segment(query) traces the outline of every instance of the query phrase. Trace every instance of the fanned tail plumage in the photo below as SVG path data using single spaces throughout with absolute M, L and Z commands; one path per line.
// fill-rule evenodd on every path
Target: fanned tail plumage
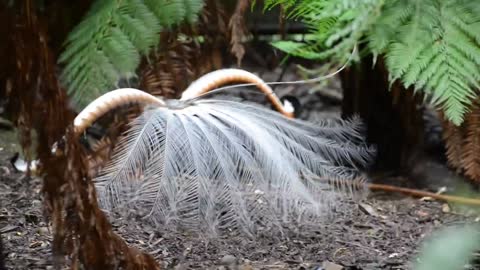
M 359 169 L 367 165 L 374 154 L 374 149 L 367 147 L 362 135 L 362 126 L 359 119 L 325 121 L 318 124 L 287 118 L 278 113 L 254 104 L 222 99 L 200 99 L 193 102 L 174 101 L 175 105 L 152 108 L 148 109 L 134 121 L 130 130 L 120 143 L 112 162 L 95 180 L 101 204 L 108 211 L 122 204 L 133 205 L 147 210 L 146 215 L 159 224 L 184 227 L 215 234 L 224 229 L 253 233 L 259 224 L 277 225 L 292 220 L 296 222 L 319 221 L 335 204 L 341 191 L 358 192 L 362 187 L 359 181 L 354 181 L 359 175 Z

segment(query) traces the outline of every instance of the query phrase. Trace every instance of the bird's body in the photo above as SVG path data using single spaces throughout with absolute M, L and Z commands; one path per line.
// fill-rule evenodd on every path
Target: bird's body
M 299 120 L 287 118 L 276 112 L 256 104 L 224 98 L 206 99 L 190 100 L 165 100 L 165 106 L 150 106 L 133 122 L 132 127 L 121 142 L 112 162 L 96 180 L 100 200 L 104 209 L 111 210 L 120 205 L 142 207 L 157 224 L 179 226 L 215 234 L 224 229 L 236 229 L 252 234 L 259 223 L 274 225 L 291 221 L 299 222 L 317 220 L 329 212 L 329 208 L 338 198 L 339 190 L 326 179 L 352 180 L 359 175 L 359 169 L 369 162 L 373 154 L 373 149 L 367 147 L 361 133 L 361 122 L 355 118 L 348 121 L 337 120 L 314 124 Z
M 226 69 L 210 73 L 193 83 L 179 100 L 165 100 L 137 89 L 123 88 L 106 93 L 88 105 L 74 120 L 73 131 L 76 135 L 81 134 L 101 116 L 117 107 L 131 103 L 144 104 L 144 112 L 131 123 L 130 128 L 117 144 L 113 157 L 94 180 L 100 204 L 104 210 L 111 211 L 123 208 L 144 210 L 144 215 L 163 227 L 181 227 L 214 235 L 223 230 L 237 230 L 252 235 L 260 225 L 264 228 L 281 227 L 282 223 L 320 223 L 332 208 L 339 205 L 339 196 L 354 191 L 360 194 L 367 189 L 363 182 L 358 181 L 361 169 L 368 165 L 374 154 L 374 149 L 367 146 L 362 133 L 362 122 L 357 118 L 346 120 L 328 120 L 318 123 L 312 123 L 292 118 L 295 113 L 293 104 L 280 100 L 268 85 L 255 75 L 242 70 Z M 222 84 L 241 81 L 253 84 L 262 91 L 278 112 L 257 104 L 238 100 L 228 96 L 211 98 L 212 87 L 218 87 Z M 56 153 L 59 149 L 55 143 L 51 151 Z M 223 93 L 217 89 L 212 93 Z

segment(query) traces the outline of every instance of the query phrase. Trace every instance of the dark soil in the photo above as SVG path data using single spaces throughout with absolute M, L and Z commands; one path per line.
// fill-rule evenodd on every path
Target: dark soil
M 255 241 L 236 235 L 226 235 L 218 239 L 209 240 L 186 233 L 182 234 L 162 232 L 142 222 L 135 222 L 118 219 L 112 222 L 117 232 L 131 244 L 148 251 L 170 269 L 321 269 L 322 263 L 328 261 L 343 266 L 347 269 L 411 269 L 417 257 L 422 241 L 434 231 L 444 226 L 458 224 L 473 221 L 476 217 L 457 214 L 440 202 L 416 199 L 393 194 L 374 193 L 360 203 L 344 202 L 350 204 L 346 213 L 337 213 L 331 221 L 318 227 L 287 230 L 283 238 L 277 237 L 275 233 L 267 231 L 261 233 Z M 41 179 L 29 178 L 18 172 L 10 165 L 9 160 L 17 149 L 13 132 L 0 131 L 0 231 L 5 250 L 8 269 L 53 269 L 51 250 L 51 229 L 42 211 Z M 330 98 L 324 94 L 303 95 L 309 86 L 299 87 L 287 87 L 277 90 L 282 94 L 301 96 L 305 111 L 302 117 L 315 120 L 338 111 L 334 91 Z M 273 75 L 265 79 L 270 81 L 279 80 Z M 294 79 L 287 76 L 281 80 Z
M 179 234 L 160 232 L 152 227 L 138 223 L 119 220 L 113 221 L 117 231 L 130 243 L 146 250 L 163 262 L 167 268 L 184 269 L 225 269 L 227 265 L 238 263 L 241 269 L 315 269 L 327 260 L 351 269 L 411 269 L 411 262 L 415 260 L 419 246 L 424 239 L 433 231 L 443 226 L 457 224 L 473 219 L 455 213 L 445 213 L 442 209 L 442 203 L 431 201 L 424 201 L 387 194 L 373 194 L 361 204 L 351 204 L 350 212 L 337 215 L 331 223 L 314 229 L 305 228 L 300 231 L 290 230 L 283 239 L 264 231 L 256 241 L 238 236 L 225 236 L 215 240 L 208 240 L 188 234 Z M 8 161 L 12 153 L 4 150 L 0 154 L 0 204 L 0 229 L 6 250 L 7 266 L 11 269 L 52 269 L 51 244 L 51 229 L 44 218 L 40 193 L 41 183 L 40 179 L 30 179 L 19 173 L 15 173 Z

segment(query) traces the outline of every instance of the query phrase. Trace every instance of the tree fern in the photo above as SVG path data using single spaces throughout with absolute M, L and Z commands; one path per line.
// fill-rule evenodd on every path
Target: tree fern
M 479 1 L 455 0 L 387 0 L 266 0 L 266 8 L 272 7 L 276 4 L 286 4 L 290 11 L 288 17 L 302 19 L 311 30 L 313 38 L 304 42 L 283 41 L 273 44 L 278 48 L 295 55 L 312 59 L 331 59 L 335 61 L 343 61 L 355 43 L 366 43 L 368 49 L 374 56 L 385 55 L 391 81 L 400 80 L 407 87 L 412 86 L 417 90 L 422 90 L 434 104 L 443 108 L 448 119 L 455 124 L 460 124 L 472 100 L 477 97 L 475 90 L 480 88 L 480 10 Z
M 203 5 L 203 0 L 96 0 L 84 19 L 70 34 L 66 42 L 66 47 L 60 58 L 60 62 L 65 64 L 62 74 L 62 79 L 68 88 L 68 92 L 81 107 L 96 97 L 114 88 L 121 79 L 127 79 L 133 77 L 141 56 L 146 54 L 149 50 L 159 42 L 159 32 L 166 27 L 170 27 L 183 21 L 194 22 Z
M 416 90 L 422 89 L 427 93 L 433 103 L 442 107 L 450 120 L 457 125 L 461 123 L 469 105 L 476 96 L 475 89 L 480 88 L 480 38 L 480 14 L 469 7 L 471 5 L 470 1 L 449 0 L 425 0 L 423 1 L 395 1 L 387 4 L 383 17 L 402 10 L 402 14 L 398 15 L 396 19 L 389 22 L 389 26 L 385 27 L 386 24 L 378 24 L 374 26 L 369 38 L 372 52 L 376 54 L 382 53 L 386 55 L 388 69 L 392 80 L 400 79 L 404 83 L 405 87 L 414 86 Z M 380 36 L 388 40 L 385 47 L 379 44 Z M 388 36 L 386 28 L 393 29 Z
M 264 6 L 268 9 L 278 4 L 284 4 L 287 10 L 287 17 L 293 19 L 298 19 L 305 23 L 310 30 L 310 35 L 305 42 L 281 41 L 273 43 L 274 46 L 291 54 L 301 57 L 311 59 L 319 59 L 332 58 L 338 61 L 345 61 L 351 53 L 353 48 L 361 39 L 365 33 L 380 14 L 380 11 L 384 1 L 382 0 L 303 0 L 299 1 L 289 0 L 267 0 Z

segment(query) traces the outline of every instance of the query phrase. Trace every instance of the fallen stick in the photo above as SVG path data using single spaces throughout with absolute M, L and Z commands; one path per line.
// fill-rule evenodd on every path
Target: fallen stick
M 405 194 L 414 197 L 430 197 L 434 199 L 446 202 L 460 203 L 460 204 L 480 206 L 480 199 L 469 198 L 460 196 L 439 194 L 431 192 L 414 189 L 406 188 L 391 185 L 370 183 L 366 185 L 370 190 L 375 191 L 383 191 L 399 193 Z

